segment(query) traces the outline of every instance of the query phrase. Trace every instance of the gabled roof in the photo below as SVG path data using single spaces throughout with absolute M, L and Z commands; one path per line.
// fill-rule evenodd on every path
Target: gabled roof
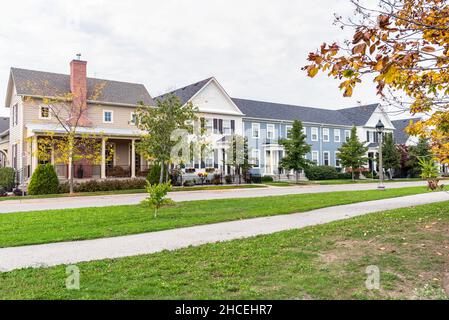
M 409 125 L 411 121 L 414 123 L 422 119 L 418 118 L 407 118 L 409 119 L 405 119 L 392 121 L 393 124 L 396 129 L 394 132 L 394 140 L 396 144 L 406 144 L 410 136 L 405 130 Z
M 63 97 L 70 92 L 70 76 L 65 74 L 61 74 L 15 68 L 11 68 L 11 78 L 16 88 L 18 95 L 24 96 L 47 97 Z M 88 101 L 106 104 L 115 104 L 131 106 L 137 105 L 141 101 L 147 105 L 154 105 L 153 100 L 144 85 L 140 84 L 107 80 L 92 78 L 87 78 L 88 94 Z
M 9 124 L 10 122 L 8 117 L 0 117 L 0 133 L 2 133 L 9 129 Z
M 351 121 L 353 125 L 359 126 L 363 126 L 364 125 L 368 122 L 372 115 L 379 106 L 379 104 L 369 104 L 371 105 L 366 105 L 355 107 L 350 108 L 346 108 L 338 110 L 343 116 Z
M 212 77 L 195 83 L 172 91 L 159 96 L 154 99 L 157 100 L 164 100 L 164 98 L 171 94 L 177 96 L 180 100 L 182 104 L 186 103 L 193 97 L 208 83 L 214 78 Z
M 274 103 L 233 98 L 233 100 L 243 113 L 249 118 L 283 120 L 287 121 L 300 120 L 303 122 L 314 123 L 318 123 L 338 125 L 351 126 L 355 125 L 358 126 L 365 125 L 370 118 L 372 114 L 377 108 L 378 104 L 369 105 L 346 109 L 334 110 Z M 360 118 L 355 117 L 356 112 Z

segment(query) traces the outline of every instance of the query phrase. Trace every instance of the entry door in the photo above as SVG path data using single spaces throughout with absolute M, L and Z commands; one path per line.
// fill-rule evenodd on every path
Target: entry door
M 265 163 L 266 161 L 266 174 L 271 174 L 273 173 L 271 152 L 272 151 L 268 150 L 266 152 Z

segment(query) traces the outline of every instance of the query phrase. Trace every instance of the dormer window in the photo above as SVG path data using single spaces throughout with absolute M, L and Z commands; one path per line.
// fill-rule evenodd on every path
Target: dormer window
M 103 110 L 103 123 L 113 123 L 113 111 L 107 110 Z
M 51 115 L 50 108 L 49 106 L 40 106 L 39 114 L 39 118 L 42 119 L 51 119 Z

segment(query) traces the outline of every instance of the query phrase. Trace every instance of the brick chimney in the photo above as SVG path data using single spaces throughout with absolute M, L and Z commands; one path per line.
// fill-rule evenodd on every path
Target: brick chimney
M 87 62 L 81 60 L 81 54 L 77 54 L 77 58 L 71 61 L 70 66 L 70 89 L 73 96 L 72 105 L 72 112 L 70 120 L 73 121 L 73 125 L 78 119 L 78 126 L 90 126 L 91 124 L 87 116 L 88 109 L 87 106 Z

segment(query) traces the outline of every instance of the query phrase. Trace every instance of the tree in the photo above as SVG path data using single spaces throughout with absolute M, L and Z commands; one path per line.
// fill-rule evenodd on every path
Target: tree
M 400 163 L 401 177 L 407 177 L 407 176 L 410 172 L 410 165 L 409 167 L 410 161 L 410 151 L 408 146 L 404 144 L 397 144 L 396 147 L 400 155 Z
M 295 120 L 293 124 L 292 128 L 290 132 L 290 138 L 286 139 L 280 139 L 279 144 L 283 146 L 287 155 L 281 160 L 281 166 L 288 170 L 294 170 L 296 174 L 296 182 L 299 183 L 299 172 L 307 168 L 311 163 L 310 161 L 306 159 L 306 155 L 311 151 L 311 145 L 307 144 L 307 138 L 303 131 L 303 126 L 301 121 Z
M 393 135 L 392 133 L 387 133 L 384 137 L 382 144 L 383 164 L 384 169 L 389 173 L 389 179 L 391 180 L 393 177 L 393 170 L 400 168 L 401 162 L 401 155 L 396 146 L 394 142 Z
M 379 0 L 377 7 L 369 7 L 359 0 L 350 0 L 355 7 L 355 16 L 347 19 L 337 15 L 335 22 L 343 28 L 353 28 L 353 40 L 348 40 L 343 43 L 324 44 L 315 52 L 310 53 L 308 57 L 310 64 L 304 67 L 310 77 L 314 77 L 320 71 L 326 72 L 331 77 L 340 80 L 340 89 L 344 91 L 344 96 L 350 97 L 354 89 L 364 78 L 373 79 L 377 86 L 377 93 L 387 102 L 404 111 L 414 114 L 421 113 L 428 113 L 429 117 L 415 123 L 411 122 L 407 130 L 412 135 L 430 139 L 432 150 L 439 162 L 449 164 L 449 48 L 448 25 L 449 6 L 446 1 L 438 0 Z
M 147 185 L 146 188 L 148 195 L 146 199 L 142 201 L 142 204 L 147 205 L 154 210 L 154 218 L 158 218 L 157 217 L 158 210 L 162 207 L 173 203 L 172 199 L 166 198 L 167 194 L 171 191 L 172 187 L 170 182 L 166 183 L 152 184 L 147 181 Z
M 56 173 L 54 168 L 50 163 L 45 165 L 39 165 L 34 172 L 31 178 L 31 180 L 28 186 L 28 194 L 33 195 L 53 194 L 57 194 L 59 190 L 59 181 Z
M 355 180 L 355 171 L 360 170 L 367 162 L 369 157 L 365 157 L 369 147 L 365 147 L 363 143 L 359 141 L 357 134 L 357 130 L 355 126 L 351 129 L 351 135 L 348 141 L 344 142 L 342 146 L 338 150 L 341 165 L 345 168 L 350 168 L 352 175 L 352 180 Z
M 163 99 L 158 99 L 156 107 L 150 106 L 140 105 L 137 110 L 137 119 L 138 128 L 148 133 L 141 136 L 141 140 L 137 145 L 137 149 L 144 155 L 155 160 L 161 166 L 160 179 L 161 184 L 164 180 L 164 174 L 167 174 L 167 166 L 170 161 L 173 148 L 177 145 L 182 144 L 184 135 L 180 135 L 173 138 L 173 133 L 180 129 L 192 134 L 193 129 L 192 122 L 196 120 L 195 111 L 197 111 L 190 102 L 183 106 L 179 98 L 171 94 Z
M 428 188 L 433 191 L 438 189 L 439 188 L 438 184 L 439 182 L 438 178 L 439 174 L 439 171 L 438 167 L 432 159 L 426 159 L 422 158 L 418 160 L 421 167 L 421 177 L 426 180 L 427 180 L 428 184 Z
M 409 158 L 408 165 L 411 169 L 413 176 L 420 176 L 422 172 L 422 167 L 420 164 L 420 159 L 425 159 L 429 160 L 433 159 L 433 155 L 427 139 L 421 138 L 416 146 L 409 146 Z

